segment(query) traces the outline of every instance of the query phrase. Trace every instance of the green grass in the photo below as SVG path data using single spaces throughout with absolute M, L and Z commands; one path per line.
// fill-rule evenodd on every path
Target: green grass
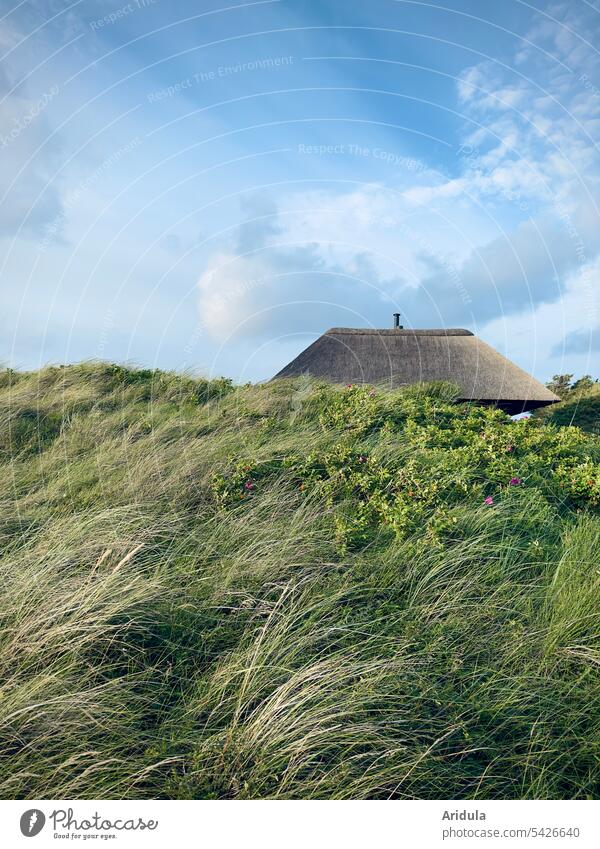
M 179 375 L 91 363 L 30 373 L 0 372 L 0 797 L 5 798 L 596 798 L 600 788 L 599 438 L 541 422 L 513 423 L 497 411 L 452 404 L 452 386 L 414 387 L 403 392 L 321 386 L 302 379 L 234 389 L 227 381 L 206 382 Z
M 538 410 L 535 415 L 551 423 L 564 426 L 575 425 L 588 432 L 600 435 L 600 384 L 586 377 L 576 382 L 572 388 L 563 388 L 560 403 Z M 564 375 L 568 380 L 573 375 Z

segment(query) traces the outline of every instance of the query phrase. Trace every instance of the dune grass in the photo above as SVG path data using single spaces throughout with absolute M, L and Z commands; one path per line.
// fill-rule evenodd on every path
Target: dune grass
M 30 373 L 0 372 L 0 796 L 4 798 L 597 798 L 600 781 L 600 665 L 598 437 L 542 423 L 514 424 L 500 413 L 452 404 L 452 386 L 417 387 L 401 392 L 324 387 L 301 380 L 238 388 L 179 375 L 91 363 Z
M 594 383 L 579 390 L 572 391 L 557 404 L 539 411 L 537 415 L 549 422 L 560 425 L 575 425 L 588 432 L 600 435 L 600 383 Z

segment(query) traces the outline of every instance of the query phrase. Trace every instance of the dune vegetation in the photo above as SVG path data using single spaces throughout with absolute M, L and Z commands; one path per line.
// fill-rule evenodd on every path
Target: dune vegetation
M 593 433 L 539 419 L 513 421 L 498 410 L 455 403 L 455 388 L 441 383 L 391 391 L 373 387 L 331 387 L 301 379 L 245 387 L 162 372 L 90 363 L 29 373 L 0 371 L 0 797 L 5 798 L 468 798 L 473 799 L 596 798 L 600 788 L 600 516 L 600 439 Z
M 549 422 L 560 425 L 574 425 L 586 431 L 600 435 L 600 381 L 592 379 L 588 374 L 574 381 L 572 373 L 562 375 L 555 375 L 553 379 L 547 386 L 561 398 L 560 403 L 536 411 L 535 415 Z

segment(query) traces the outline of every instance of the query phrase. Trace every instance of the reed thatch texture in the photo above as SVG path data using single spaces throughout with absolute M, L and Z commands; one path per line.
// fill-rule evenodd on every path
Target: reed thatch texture
M 354 383 L 385 384 L 395 387 L 429 381 L 449 381 L 461 386 L 461 399 L 486 404 L 494 404 L 512 415 L 557 402 L 559 398 L 539 382 L 466 329 L 430 329 L 426 330 L 396 329 L 375 330 L 369 329 L 331 328 L 277 374 L 276 378 L 299 376 L 305 374 L 334 383 Z

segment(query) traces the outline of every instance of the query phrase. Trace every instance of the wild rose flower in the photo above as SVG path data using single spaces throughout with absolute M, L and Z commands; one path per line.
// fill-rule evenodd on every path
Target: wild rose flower
M 494 500 L 492 496 L 488 496 L 484 499 L 484 503 L 489 506 L 493 505 L 494 504 Z
M 510 479 L 509 484 L 509 485 L 514 486 L 520 485 L 523 481 L 518 477 L 514 477 Z
M 252 481 L 248 481 L 244 484 L 244 488 L 249 491 L 254 489 L 254 484 Z

